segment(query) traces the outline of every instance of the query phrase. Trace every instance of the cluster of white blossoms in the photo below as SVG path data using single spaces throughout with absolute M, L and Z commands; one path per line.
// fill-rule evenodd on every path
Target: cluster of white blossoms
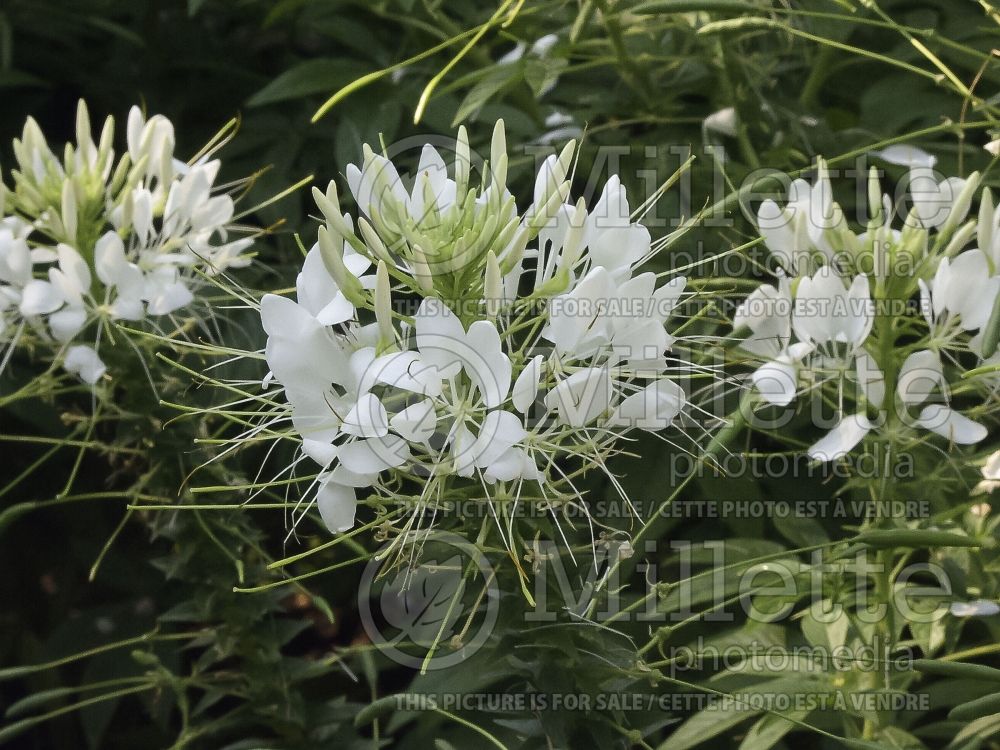
M 204 277 L 249 264 L 250 237 L 231 238 L 235 202 L 214 186 L 221 163 L 206 154 L 190 165 L 174 158 L 175 134 L 171 122 L 159 114 L 148 119 L 134 106 L 127 119 L 127 150 L 117 159 L 113 148 L 114 120 L 108 117 L 95 144 L 86 105 L 81 101 L 77 112 L 75 144 L 65 144 L 61 157 L 54 153 L 36 122 L 28 118 L 21 138 L 14 141 L 15 167 L 9 171 L 9 183 L 0 187 L 0 340 L 12 350 L 27 335 L 52 345 L 55 359 L 90 385 L 102 379 L 107 369 L 99 354 L 100 341 L 114 338 L 108 329 L 118 321 L 139 321 L 167 316 L 191 304 Z
M 270 427 L 288 421 L 304 455 L 321 467 L 310 494 L 330 531 L 343 531 L 354 525 L 358 489 L 385 500 L 415 487 L 418 508 L 433 507 L 463 483 L 479 496 L 513 500 L 530 496 L 554 503 L 578 495 L 565 459 L 578 459 L 586 468 L 602 467 L 622 434 L 631 429 L 661 430 L 671 425 L 687 404 L 684 392 L 668 375 L 674 367 L 666 324 L 685 290 L 683 277 L 658 286 L 656 274 L 637 270 L 656 250 L 645 227 L 632 222 L 624 188 L 612 177 L 592 211 L 582 201 L 568 202 L 574 143 L 545 161 L 537 176 L 532 206 L 520 213 L 506 187 L 507 155 L 502 121 L 497 126 L 479 184 L 470 183 L 473 162 L 464 128 L 459 133 L 452 172 L 434 146 L 423 146 L 415 179 L 407 187 L 391 161 L 365 147 L 363 164 L 347 169 L 347 180 L 361 213 L 356 222 L 341 211 L 336 184 L 313 194 L 325 220 L 297 278 L 296 300 L 268 294 L 260 301 L 270 385 L 284 390 Z
M 869 220 L 865 232 L 853 233 L 834 200 L 825 163 L 818 160 L 816 182 L 793 181 L 784 207 L 769 199 L 758 208 L 760 236 L 779 263 L 777 283 L 760 285 L 739 307 L 734 322 L 746 351 L 763 360 L 751 378 L 763 401 L 783 407 L 805 393 L 827 394 L 840 410 L 839 422 L 807 451 L 815 460 L 834 460 L 850 452 L 870 433 L 917 441 L 930 430 L 953 444 L 972 445 L 987 437 L 987 428 L 976 417 L 988 410 L 988 397 L 964 415 L 952 405 L 956 397 L 980 385 L 992 391 L 996 377 L 984 371 L 983 377 L 957 384 L 964 372 L 997 362 L 996 339 L 1000 329 L 1000 215 L 987 188 L 982 194 L 978 218 L 968 218 L 980 177 L 936 179 L 933 158 L 907 146 L 879 156 L 909 166 L 908 185 L 910 208 L 897 229 L 892 226 L 897 206 L 882 192 L 874 167 L 868 183 Z

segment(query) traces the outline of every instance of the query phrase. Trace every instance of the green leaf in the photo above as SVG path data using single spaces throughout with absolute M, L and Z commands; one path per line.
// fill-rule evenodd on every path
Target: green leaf
M 364 74 L 369 69 L 358 61 L 342 58 L 321 58 L 307 61 L 288 69 L 257 92 L 247 100 L 247 106 L 252 107 L 303 98 L 313 95 L 337 90 Z
M 453 119 L 452 128 L 474 116 L 485 104 L 493 99 L 502 91 L 520 78 L 521 66 L 515 64 L 499 65 L 491 70 L 470 89 L 459 106 Z
M 747 733 L 743 741 L 739 746 L 739 750 L 767 750 L 775 745 L 790 731 L 796 728 L 795 723 L 779 716 L 769 714 L 763 717 L 754 724 Z M 793 711 L 787 711 L 787 715 L 791 718 L 800 721 L 804 721 L 810 712 L 807 708 Z

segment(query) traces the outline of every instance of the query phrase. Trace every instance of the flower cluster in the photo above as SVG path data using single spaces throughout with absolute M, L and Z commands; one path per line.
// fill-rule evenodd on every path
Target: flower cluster
M 538 171 L 532 206 L 520 213 L 506 187 L 507 153 L 501 121 L 478 185 L 471 184 L 473 158 L 464 129 L 459 131 L 451 173 L 437 149 L 424 145 L 414 181 L 407 187 L 391 161 L 365 147 L 363 164 L 347 169 L 347 181 L 361 213 L 356 222 L 341 211 L 336 184 L 313 194 L 325 220 L 296 280 L 296 300 L 268 294 L 260 301 L 269 377 L 284 389 L 271 425 L 288 420 L 304 454 L 322 467 L 314 484 L 316 505 L 330 531 L 343 531 L 353 526 L 360 487 L 384 501 L 415 486 L 417 507 L 433 507 L 456 490 L 456 481 L 489 497 L 518 501 L 532 496 L 553 504 L 578 495 L 565 459 L 577 459 L 587 468 L 602 467 L 622 434 L 633 428 L 655 431 L 668 428 L 686 406 L 685 391 L 670 377 L 672 339 L 665 328 L 686 286 L 680 276 L 658 287 L 656 274 L 637 270 L 657 251 L 647 229 L 633 222 L 623 186 L 612 177 L 592 211 L 583 200 L 568 201 L 574 143 L 548 158 Z
M 976 443 L 987 437 L 987 427 L 952 406 L 957 392 L 968 392 L 973 381 L 957 386 L 959 377 L 973 369 L 996 362 L 1000 249 L 1000 210 L 995 209 L 989 189 L 983 191 L 978 219 L 968 219 L 980 177 L 936 179 L 931 156 L 906 148 L 910 207 L 898 228 L 892 227 L 896 206 L 882 191 L 874 168 L 868 179 L 869 220 L 864 232 L 852 232 L 833 196 L 825 164 L 819 159 L 814 185 L 798 179 L 791 184 L 784 207 L 769 199 L 760 206 L 757 218 L 762 239 L 779 264 L 777 283 L 760 285 L 740 306 L 734 319 L 744 350 L 764 361 L 750 376 L 762 400 L 783 407 L 805 392 L 828 393 L 830 385 L 842 416 L 834 428 L 807 451 L 816 460 L 834 460 L 853 450 L 872 430 L 897 439 L 918 439 L 925 429 L 961 446 Z M 894 151 L 883 158 L 896 160 L 901 156 Z
M 93 385 L 107 372 L 97 347 L 117 321 L 140 321 L 166 316 L 191 304 L 204 277 L 249 264 L 250 237 L 233 238 L 234 201 L 215 186 L 220 164 L 208 151 L 190 165 L 174 158 L 174 129 L 169 120 L 159 115 L 146 119 L 138 108 L 131 109 L 127 123 L 127 150 L 117 159 L 113 148 L 114 120 L 108 117 L 95 144 L 86 105 L 81 101 L 77 114 L 75 144 L 66 144 L 61 158 L 54 153 L 36 122 L 28 118 L 21 138 L 13 142 L 16 165 L 9 173 L 10 185 L 0 186 L 0 270 L 0 338 L 11 350 L 27 334 L 50 344 L 63 367 Z

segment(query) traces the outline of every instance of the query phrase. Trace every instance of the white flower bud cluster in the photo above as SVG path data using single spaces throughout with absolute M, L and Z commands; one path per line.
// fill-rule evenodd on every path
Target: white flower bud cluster
M 631 429 L 661 430 L 671 425 L 686 406 L 685 391 L 667 376 L 672 338 L 665 327 L 685 288 L 683 277 L 658 287 L 655 273 L 637 271 L 655 252 L 647 229 L 632 221 L 624 188 L 612 177 L 593 210 L 569 199 L 574 143 L 547 159 L 538 172 L 532 205 L 522 214 L 506 186 L 507 158 L 503 122 L 499 123 L 478 185 L 472 184 L 472 156 L 464 129 L 459 131 L 451 173 L 437 149 L 425 144 L 413 182 L 407 186 L 392 161 L 365 148 L 363 164 L 347 169 L 347 181 L 361 212 L 357 220 L 342 212 L 335 183 L 314 195 L 325 220 L 297 278 L 296 300 L 269 294 L 261 302 L 262 323 L 267 335 L 268 384 L 281 384 L 269 430 L 291 422 L 290 435 L 320 468 L 311 495 L 330 531 L 343 531 L 354 525 L 359 488 L 382 503 L 413 489 L 418 509 L 431 507 L 464 488 L 481 498 L 564 502 L 578 496 L 567 460 L 602 470 L 623 434 Z
M 16 163 L 0 190 L 0 265 L 0 338 L 11 350 L 28 334 L 52 345 L 55 358 L 88 384 L 100 381 L 107 369 L 97 350 L 102 331 L 120 321 L 138 321 L 168 315 L 191 304 L 204 277 L 249 264 L 250 237 L 233 238 L 234 200 L 215 186 L 220 164 L 206 154 L 191 164 L 176 160 L 173 124 L 160 114 L 148 119 L 134 106 L 127 117 L 127 149 L 118 159 L 113 148 L 115 122 L 108 116 L 95 143 L 86 106 L 81 100 L 77 112 L 75 144 L 66 144 L 61 157 L 54 153 L 37 123 L 29 117 L 21 138 L 13 142 Z

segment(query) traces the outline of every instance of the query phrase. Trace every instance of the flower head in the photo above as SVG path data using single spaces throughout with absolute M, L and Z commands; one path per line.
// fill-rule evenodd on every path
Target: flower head
M 37 123 L 29 117 L 21 138 L 14 141 L 16 165 L 10 172 L 11 186 L 2 188 L 4 210 L 11 214 L 0 221 L 0 333 L 12 347 L 26 330 L 52 347 L 54 358 L 87 383 L 96 383 L 108 370 L 102 365 L 81 367 L 81 347 L 89 350 L 87 358 L 100 363 L 100 341 L 115 339 L 111 332 L 119 321 L 151 321 L 192 305 L 205 278 L 249 263 L 250 237 L 234 237 L 234 203 L 232 197 L 214 187 L 221 163 L 206 156 L 189 165 L 174 158 L 174 126 L 160 114 L 147 119 L 133 106 L 127 121 L 127 150 L 117 159 L 113 149 L 115 120 L 108 116 L 95 143 L 86 104 L 79 103 L 75 144 L 68 144 L 57 158 Z

